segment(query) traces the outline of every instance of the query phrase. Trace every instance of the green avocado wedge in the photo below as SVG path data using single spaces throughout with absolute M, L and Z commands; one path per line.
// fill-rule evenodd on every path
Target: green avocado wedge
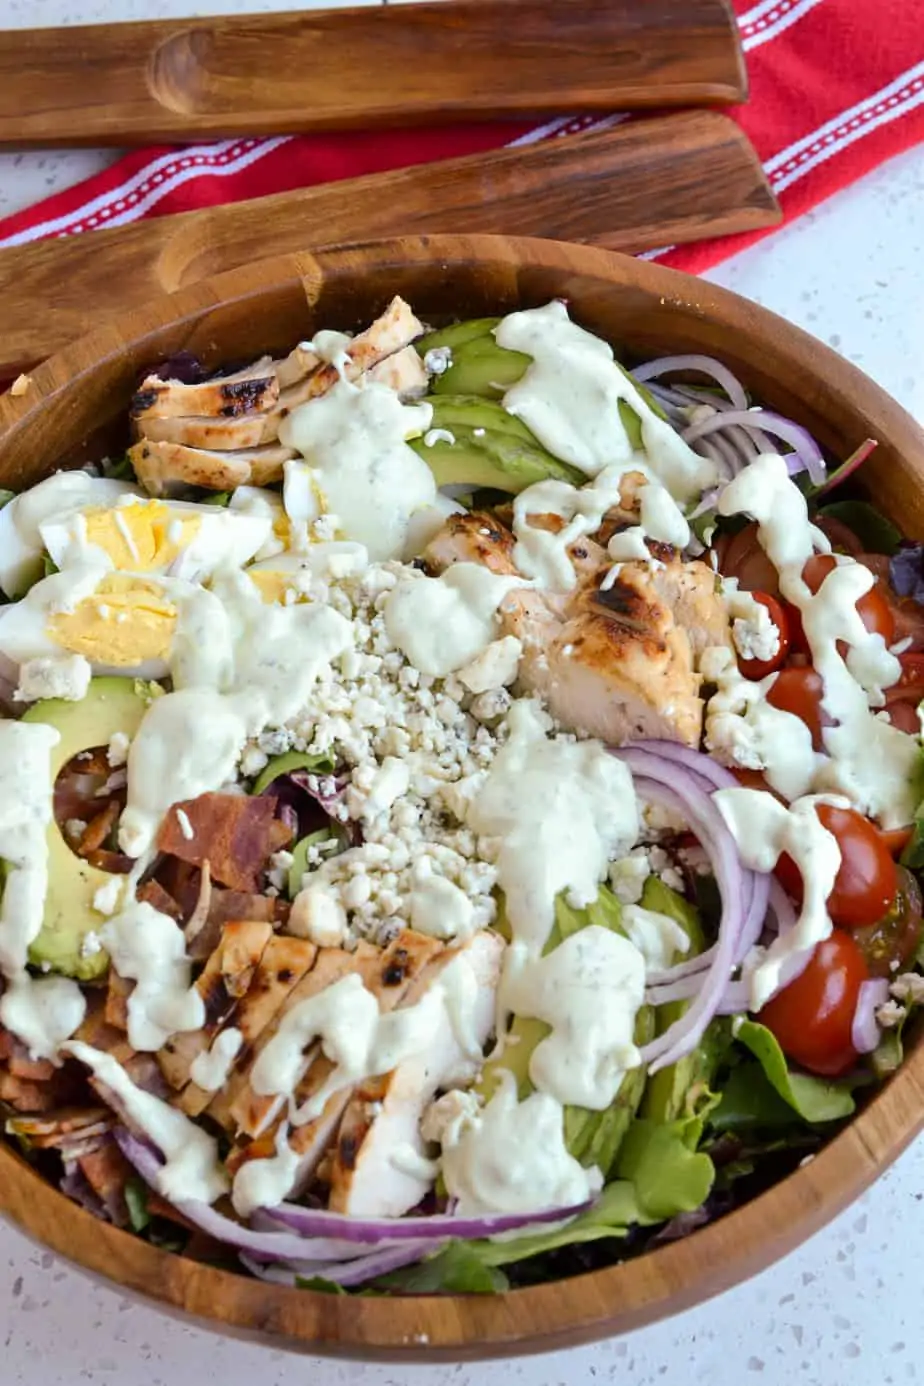
M 125 879 L 96 868 L 75 854 L 65 840 L 56 821 L 52 820 L 47 831 L 49 876 L 42 929 L 28 950 L 31 963 L 82 981 L 91 981 L 105 974 L 109 960 L 104 950 L 84 953 L 83 945 L 87 935 L 101 928 L 105 917 L 93 907 L 95 893 L 114 879 Z M 54 699 L 37 702 L 24 713 L 22 721 L 50 725 L 60 732 L 60 740 L 51 753 L 50 773 L 53 786 L 62 768 L 78 753 L 107 745 L 117 732 L 133 738 L 149 706 L 132 678 L 102 677 L 93 679 L 84 698 L 76 702 Z

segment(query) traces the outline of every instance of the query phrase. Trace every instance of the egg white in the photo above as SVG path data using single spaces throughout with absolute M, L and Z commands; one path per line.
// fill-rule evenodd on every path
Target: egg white
M 143 571 L 155 574 L 161 573 L 190 582 L 205 582 L 223 567 L 240 567 L 259 552 L 272 532 L 272 518 L 266 515 L 246 514 L 199 503 L 145 500 L 145 504 L 158 505 L 158 515 L 164 508 L 178 523 L 193 516 L 196 522 L 196 530 L 173 558 Z M 54 518 L 40 525 L 41 538 L 55 564 L 62 570 L 89 561 L 112 564 L 112 560 L 103 548 L 81 540 L 79 532 L 79 511 L 66 518 Z M 112 508 L 116 517 L 121 512 L 127 526 L 135 501 L 130 497 Z
M 7 596 L 13 598 L 20 596 L 42 576 L 45 545 L 40 529 L 43 524 L 65 518 L 89 506 L 112 506 L 121 496 L 142 494 L 138 488 L 125 482 L 92 476 L 82 471 L 64 471 L 56 474 L 17 496 L 0 511 L 0 587 Z
M 83 601 L 93 596 L 102 581 L 111 575 L 111 569 L 97 564 L 85 564 L 81 567 L 60 572 L 37 582 L 20 601 L 0 608 L 0 654 L 17 667 L 33 659 L 70 653 L 69 647 L 55 640 L 49 629 L 49 623 L 56 614 L 74 610 Z M 111 674 L 148 679 L 164 678 L 169 671 L 166 659 L 155 658 L 115 664 L 90 661 L 93 675 Z M 126 641 L 131 642 L 131 618 L 125 622 Z M 157 581 L 148 574 L 138 575 L 139 582 Z M 170 601 L 169 589 L 164 585 L 165 600 Z

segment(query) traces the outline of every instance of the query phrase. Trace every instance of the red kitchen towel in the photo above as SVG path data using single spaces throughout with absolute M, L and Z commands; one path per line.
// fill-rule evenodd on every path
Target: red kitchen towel
M 924 139 L 924 30 L 918 4 L 908 0 L 734 0 L 750 73 L 751 101 L 732 112 L 753 141 L 789 221 L 891 157 Z M 95 177 L 0 222 L 0 246 L 80 232 L 392 168 L 610 126 L 623 117 L 615 113 L 609 117 L 560 118 L 554 121 L 460 125 L 442 129 L 236 140 L 177 148 L 151 148 L 132 152 Z M 653 248 L 646 255 L 689 271 L 700 272 L 770 232 L 762 231 L 676 248 Z

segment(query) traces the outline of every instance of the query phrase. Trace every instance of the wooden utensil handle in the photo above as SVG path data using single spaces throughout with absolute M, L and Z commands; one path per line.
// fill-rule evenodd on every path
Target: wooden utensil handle
M 190 138 L 358 128 L 572 112 L 732 103 L 746 98 L 746 76 L 735 23 L 727 0 L 440 0 L 436 3 L 271 15 L 240 16 L 4 32 L 0 44 L 0 144 L 17 146 L 145 143 Z
M 258 199 L 0 251 L 0 301 L 3 305 L 3 329 L 0 333 L 0 378 L 52 353 L 110 315 L 250 261 L 301 249 L 397 234 L 445 232 L 527 234 L 631 251 L 774 224 L 781 215 L 753 149 L 737 124 L 717 112 L 688 112 L 631 121 L 603 134 L 579 136 L 358 178 Z

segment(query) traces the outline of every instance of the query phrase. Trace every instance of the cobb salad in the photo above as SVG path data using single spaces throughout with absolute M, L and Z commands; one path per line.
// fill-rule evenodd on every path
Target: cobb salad
M 691 1232 L 809 1159 L 902 1059 L 902 1030 L 924 991 L 919 965 L 924 849 L 919 704 L 924 694 L 923 554 L 863 499 L 853 474 L 876 443 L 861 439 L 851 459 L 827 459 L 805 429 L 761 406 L 719 360 L 686 354 L 623 368 L 608 344 L 576 324 L 562 302 L 433 330 L 398 298 L 356 336 L 324 328 L 289 353 L 215 375 L 187 355 L 153 365 L 133 395 L 128 453 L 50 476 L 0 509 L 0 860 L 0 1093 L 7 1137 L 73 1201 L 155 1243 L 280 1284 L 346 1293 L 494 1292 L 611 1263 Z

